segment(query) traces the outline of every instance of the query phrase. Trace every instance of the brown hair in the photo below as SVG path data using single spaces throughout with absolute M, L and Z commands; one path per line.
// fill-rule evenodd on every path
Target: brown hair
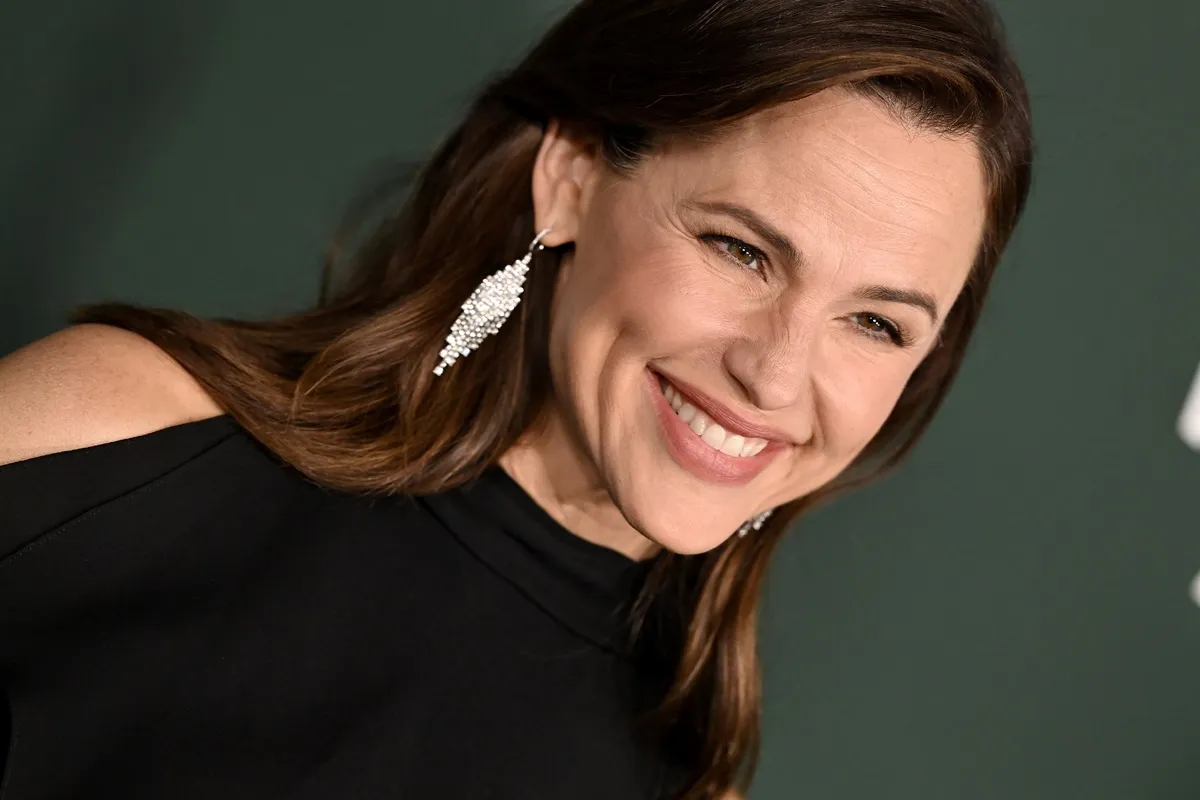
M 889 419 L 857 462 L 832 485 L 781 510 L 762 532 L 698 556 L 664 555 L 657 559 L 637 612 L 639 640 L 668 664 L 673 677 L 656 712 L 690 771 L 681 797 L 716 798 L 748 783 L 758 754 L 760 689 L 756 650 L 756 605 L 769 557 L 790 522 L 819 499 L 878 475 L 907 454 L 939 406 L 958 368 L 1002 250 L 1013 231 L 1029 188 L 1032 147 L 1027 94 L 991 11 L 982 0 L 585 0 L 568 13 L 515 68 L 486 85 L 460 123 L 420 169 L 406 195 L 358 215 L 372 221 L 348 257 L 346 274 L 317 308 L 270 321 L 202 320 L 176 311 L 109 305 L 85 307 L 74 320 L 114 324 L 142 334 L 169 352 L 254 436 L 308 476 L 325 485 L 358 492 L 434 493 L 465 482 L 493 463 L 534 423 L 551 399 L 547 350 L 550 298 L 561 248 L 534 257 L 524 301 L 502 332 L 435 381 L 431 371 L 458 307 L 483 276 L 523 253 L 533 233 L 531 171 L 546 122 L 554 119 L 598 138 L 613 169 L 631 174 L 656 145 L 673 136 L 705 137 L 756 111 L 837 86 L 865 93 L 925 129 L 973 137 L 982 152 L 989 188 L 986 230 L 966 287 L 945 320 L 941 341 L 913 375 Z M 342 261 L 335 247 L 326 268 Z

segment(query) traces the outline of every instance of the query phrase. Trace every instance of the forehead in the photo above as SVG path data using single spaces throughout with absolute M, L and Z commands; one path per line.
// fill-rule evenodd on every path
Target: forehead
M 704 143 L 671 143 L 653 163 L 648 176 L 666 202 L 715 198 L 745 204 L 776 224 L 814 262 L 831 259 L 867 268 L 905 268 L 940 296 L 957 294 L 974 258 L 985 220 L 986 184 L 978 147 L 968 138 L 935 134 L 906 123 L 876 101 L 839 88 L 759 112 Z

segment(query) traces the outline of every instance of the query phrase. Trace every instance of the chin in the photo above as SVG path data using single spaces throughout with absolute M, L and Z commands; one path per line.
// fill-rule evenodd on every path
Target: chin
M 725 525 L 714 523 L 714 519 L 724 516 L 718 511 L 708 512 L 689 495 L 670 493 L 674 500 L 666 500 L 667 492 L 655 493 L 642 493 L 634 508 L 626 511 L 625 516 L 643 536 L 657 545 L 679 555 L 695 555 L 708 552 L 723 545 L 735 533 L 740 522 Z
M 708 552 L 718 547 L 728 540 L 730 534 L 718 536 L 712 535 L 707 536 L 672 525 L 671 528 L 660 533 L 652 532 L 650 538 L 656 543 L 668 551 L 682 555 L 696 555 Z
M 628 523 L 649 541 L 680 556 L 706 553 L 724 544 L 755 511 L 754 504 L 764 496 L 763 482 L 770 483 L 770 476 L 760 474 L 781 454 L 776 446 L 746 459 L 715 452 L 678 418 L 654 373 L 639 370 L 639 375 L 628 383 L 635 389 L 613 393 L 634 402 L 615 418 L 636 421 L 634 425 L 611 425 L 596 460 L 605 475 L 609 493 Z

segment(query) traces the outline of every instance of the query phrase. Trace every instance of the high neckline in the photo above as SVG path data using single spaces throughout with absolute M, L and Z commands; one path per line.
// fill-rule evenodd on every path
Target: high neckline
M 579 537 L 553 518 L 499 465 L 489 466 L 478 478 L 459 488 L 420 499 L 465 547 L 544 611 L 579 636 L 618 655 L 629 654 L 629 613 L 654 559 L 639 562 L 619 552 Z M 225 429 L 251 436 L 229 415 L 220 415 L 164 430 L 153 435 L 106 444 L 103 448 L 135 448 L 177 437 L 186 441 L 194 432 Z M 10 473 L 80 456 L 82 450 L 44 457 L 6 468 Z
M 629 611 L 652 562 L 638 562 L 619 552 L 581 538 L 560 524 L 497 464 L 486 469 L 477 479 L 458 489 L 424 499 L 463 544 L 551 616 L 582 637 L 606 649 L 623 655 L 627 651 Z

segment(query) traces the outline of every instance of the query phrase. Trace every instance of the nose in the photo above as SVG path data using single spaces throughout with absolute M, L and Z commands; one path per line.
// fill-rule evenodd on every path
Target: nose
M 793 408 L 803 418 L 810 419 L 813 411 L 813 365 L 817 331 L 814 315 L 799 311 L 786 315 L 773 310 L 761 312 L 755 320 L 746 320 L 742 335 L 729 344 L 724 354 L 724 367 L 742 389 L 750 402 L 764 411 L 780 411 Z

